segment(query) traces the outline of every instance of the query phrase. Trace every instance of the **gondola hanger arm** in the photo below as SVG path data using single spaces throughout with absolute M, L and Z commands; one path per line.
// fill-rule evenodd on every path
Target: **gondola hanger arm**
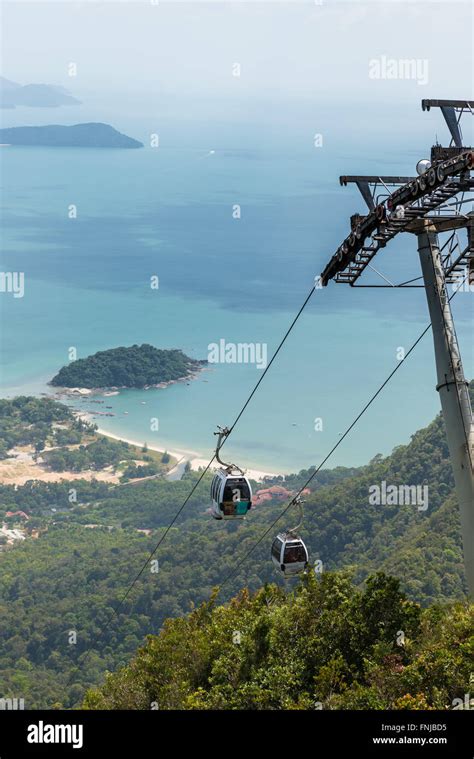
M 303 505 L 304 501 L 300 496 L 296 496 L 293 500 L 291 505 L 297 506 L 299 510 L 299 514 L 300 518 L 298 524 L 294 527 L 289 529 L 288 532 L 291 534 L 297 535 L 297 534 L 301 527 L 303 522 L 304 516 Z
M 218 425 L 217 430 L 213 434 L 218 436 L 215 456 L 218 463 L 228 471 L 237 470 L 243 474 L 243 470 L 235 464 L 229 463 L 224 462 L 220 457 L 220 450 L 225 440 L 231 431 L 229 427 L 222 427 Z

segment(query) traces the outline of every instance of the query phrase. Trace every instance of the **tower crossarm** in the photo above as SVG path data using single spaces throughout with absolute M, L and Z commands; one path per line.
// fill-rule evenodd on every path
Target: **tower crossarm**
M 474 111 L 474 101 L 462 100 L 448 100 L 422 99 L 422 111 L 430 111 L 431 108 L 440 108 L 451 135 L 451 145 L 456 148 L 461 149 L 463 145 L 463 141 L 461 127 L 462 116 L 466 113 L 473 115 Z
M 341 244 L 326 266 L 321 275 L 321 284 L 325 287 L 332 278 L 339 283 L 354 284 L 375 255 L 383 247 L 400 232 L 409 231 L 412 223 L 421 218 L 428 218 L 438 222 L 441 228 L 450 229 L 467 225 L 467 218 L 455 203 L 452 207 L 446 204 L 461 193 L 473 191 L 474 187 L 474 179 L 470 176 L 474 166 L 474 152 L 469 149 L 445 160 L 436 162 L 423 174 L 416 178 L 410 178 L 387 195 L 384 201 L 379 203 L 365 216 L 354 214 L 351 218 L 351 232 Z M 351 181 L 355 182 L 359 185 L 365 182 L 369 186 L 375 182 L 383 182 L 383 177 L 357 177 L 341 177 L 340 182 L 344 185 Z M 397 180 L 394 176 L 385 179 Z M 387 190 L 390 184 L 386 183 Z

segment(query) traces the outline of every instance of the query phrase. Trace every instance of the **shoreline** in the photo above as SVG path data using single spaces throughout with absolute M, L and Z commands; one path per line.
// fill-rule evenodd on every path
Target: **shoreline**
M 82 387 L 83 393 L 78 393 L 79 388 L 65 388 L 66 392 L 60 393 L 58 389 L 52 392 L 52 386 L 47 384 L 45 389 L 41 390 L 37 389 L 33 396 L 38 398 L 45 397 L 62 402 L 75 398 L 95 396 L 95 394 L 107 397 L 120 394 L 120 390 L 127 390 L 130 388 L 119 388 L 115 387 L 103 388 L 98 391 Z M 161 454 L 168 452 L 177 462 L 168 473 L 168 475 L 176 471 L 185 462 L 189 461 L 192 470 L 196 471 L 207 466 L 210 461 L 194 450 L 180 447 L 172 450 L 158 445 L 151 445 L 147 443 L 148 449 Z M 278 471 L 270 471 L 256 467 L 243 465 L 243 469 L 248 477 L 257 481 L 262 481 L 266 478 L 285 477 L 288 472 Z M 142 448 L 145 443 L 127 437 L 128 432 L 123 435 L 109 432 L 99 427 L 97 429 L 98 434 Z M 72 408 L 74 415 L 89 423 L 96 424 L 93 412 Z M 168 384 L 182 383 L 185 379 L 173 380 Z M 203 367 L 198 373 L 209 371 L 209 367 Z M 219 464 L 210 466 L 211 471 L 218 469 Z M 193 378 L 187 377 L 188 381 Z M 15 391 L 14 396 L 19 392 Z M 149 385 L 146 389 L 151 389 Z M 3 397 L 8 398 L 5 394 Z
M 162 454 L 166 452 L 178 461 L 171 471 L 172 472 L 177 467 L 185 461 L 189 461 L 193 471 L 196 471 L 207 466 L 208 460 L 204 459 L 195 451 L 184 449 L 179 449 L 175 450 L 165 449 L 147 443 L 148 449 Z M 243 467 L 247 476 L 258 481 L 262 480 L 267 477 L 285 476 L 277 473 L 273 473 L 252 468 Z M 123 436 L 108 432 L 98 427 L 97 433 L 118 441 L 121 441 L 142 448 L 145 442 L 141 442 L 127 438 Z M 219 469 L 219 464 L 210 467 L 211 470 Z M 91 419 L 84 418 L 85 422 Z
M 164 389 L 173 385 L 181 383 L 188 383 L 198 378 L 202 372 L 208 370 L 208 367 L 203 365 L 188 374 L 173 380 L 164 381 L 154 384 L 146 385 L 142 387 L 118 386 L 112 386 L 88 388 L 79 386 L 69 387 L 52 385 L 50 381 L 46 384 L 53 389 L 49 393 L 54 399 L 81 397 L 88 397 L 98 395 L 108 397 L 120 394 L 120 391 L 129 390 L 143 390 L 147 391 L 151 389 Z

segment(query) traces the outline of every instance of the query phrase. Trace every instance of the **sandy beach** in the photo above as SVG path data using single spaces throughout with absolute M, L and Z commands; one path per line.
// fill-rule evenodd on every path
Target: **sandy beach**
M 182 449 L 180 450 L 174 450 L 166 449 L 166 452 L 178 461 L 176 467 L 184 461 L 189 461 L 192 470 L 196 471 L 207 466 L 208 460 L 199 457 L 199 455 L 196 451 Z M 98 427 L 97 432 L 107 437 L 124 442 L 135 446 L 142 447 L 144 443 L 113 434 Z M 245 470 L 247 476 L 258 481 L 262 480 L 266 477 L 274 477 L 279 475 L 276 473 L 272 473 L 250 468 Z M 148 449 L 160 453 L 164 453 L 165 449 L 147 444 Z M 212 470 L 219 468 L 219 464 L 213 464 L 211 467 Z M 88 421 L 91 419 L 86 419 L 86 414 L 80 415 Z

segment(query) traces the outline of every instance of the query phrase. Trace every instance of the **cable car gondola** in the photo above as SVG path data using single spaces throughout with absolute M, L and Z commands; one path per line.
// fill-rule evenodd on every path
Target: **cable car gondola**
M 272 545 L 271 553 L 273 563 L 286 575 L 298 574 L 306 569 L 308 565 L 308 551 L 302 539 L 291 532 L 278 534 Z
M 218 428 L 218 443 L 216 449 L 216 460 L 223 466 L 215 473 L 211 486 L 211 497 L 212 501 L 211 514 L 216 519 L 243 519 L 252 506 L 252 492 L 250 482 L 240 468 L 232 464 L 226 464 L 218 457 L 222 441 L 231 431 L 227 428 Z
M 211 485 L 212 511 L 212 516 L 217 519 L 243 519 L 252 506 L 251 498 L 252 498 L 251 486 L 247 478 L 241 473 L 235 473 L 235 470 L 229 470 L 221 469 L 216 472 Z
M 301 526 L 303 517 L 302 503 L 298 496 L 294 500 L 293 504 L 299 506 L 301 516 L 299 524 L 286 532 L 279 533 L 274 540 L 272 545 L 271 552 L 272 561 L 279 570 L 283 573 L 285 577 L 292 575 L 298 574 L 306 570 L 309 560 L 308 552 L 305 544 L 297 532 Z

